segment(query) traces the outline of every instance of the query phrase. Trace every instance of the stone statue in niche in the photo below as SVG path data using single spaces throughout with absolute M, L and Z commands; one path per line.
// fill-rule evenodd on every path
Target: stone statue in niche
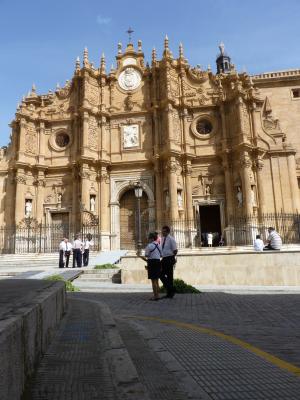
M 207 184 L 205 188 L 205 194 L 209 196 L 211 193 L 211 188 L 209 184 Z
M 170 207 L 170 200 L 169 193 L 170 192 L 166 191 L 165 201 L 166 207 L 166 209 L 169 209 Z
M 96 204 L 95 196 L 91 196 L 90 199 L 90 210 L 91 212 L 95 212 L 95 202 Z
M 181 191 L 178 191 L 177 194 L 177 200 L 178 208 L 181 209 L 183 208 L 183 200 Z
M 236 195 L 238 203 L 238 207 L 242 207 L 243 203 L 243 196 L 242 191 L 240 186 L 238 186 L 237 189 L 237 193 Z
M 25 217 L 30 217 L 32 212 L 32 200 L 28 199 L 25 202 Z
M 63 194 L 59 193 L 57 195 L 57 202 L 60 203 L 62 202 L 62 195 Z
M 252 207 L 256 207 L 257 206 L 255 193 L 254 188 L 252 185 L 250 193 L 251 195 L 251 205 Z
M 124 149 L 129 148 L 135 147 L 139 146 L 139 126 L 137 125 L 128 125 L 123 127 L 123 145 Z

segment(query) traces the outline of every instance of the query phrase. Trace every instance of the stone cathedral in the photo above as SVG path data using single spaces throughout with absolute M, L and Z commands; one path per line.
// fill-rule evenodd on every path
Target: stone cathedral
M 28 218 L 38 224 L 65 224 L 74 226 L 80 222 L 98 221 L 102 249 L 130 248 L 130 241 L 134 240 L 136 200 L 133 188 L 139 182 L 143 189 L 141 204 L 142 221 L 152 229 L 160 227 L 161 223 L 180 221 L 187 226 L 196 219 L 202 231 L 227 232 L 232 217 L 252 215 L 258 219 L 266 213 L 298 213 L 300 209 L 299 185 L 300 179 L 300 70 L 289 70 L 252 76 L 237 71 L 222 43 L 216 62 L 218 71 L 214 74 L 210 68 L 190 67 L 181 44 L 178 56 L 173 56 L 166 36 L 161 60 L 153 48 L 151 65 L 145 61 L 141 40 L 136 49 L 131 41 L 124 50 L 119 43 L 115 66 L 108 71 L 103 54 L 98 69 L 89 61 L 88 50 L 84 49 L 83 64 L 77 59 L 73 78 L 62 87 L 40 96 L 34 87 L 17 108 L 15 119 L 11 123 L 12 132 L 10 145 L 1 149 L 0 166 L 1 192 L 0 227 L 20 226 Z

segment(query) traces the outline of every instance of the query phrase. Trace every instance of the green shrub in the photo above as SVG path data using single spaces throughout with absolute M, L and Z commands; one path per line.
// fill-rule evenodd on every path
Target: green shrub
M 173 285 L 176 292 L 177 293 L 182 293 L 180 294 L 187 293 L 201 293 L 200 291 L 191 285 L 185 283 L 183 280 L 179 279 L 174 279 Z M 161 293 L 165 293 L 165 291 L 164 287 L 160 287 L 160 291 Z
M 113 264 L 107 263 L 105 264 L 97 265 L 93 268 L 96 269 L 117 269 L 118 267 Z
M 44 280 L 55 281 L 62 281 L 65 283 L 65 287 L 67 292 L 73 292 L 80 291 L 80 289 L 74 286 L 71 281 L 67 281 L 60 275 L 52 275 L 45 278 L 44 279 Z

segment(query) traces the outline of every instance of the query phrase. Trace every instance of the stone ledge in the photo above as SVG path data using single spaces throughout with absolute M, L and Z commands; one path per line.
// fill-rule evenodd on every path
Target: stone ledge
M 64 282 L 34 281 L 36 280 L 2 280 L 0 284 L 0 394 L 1 400 L 16 400 L 20 399 L 27 383 L 32 376 L 36 366 L 42 355 L 46 350 L 65 311 L 66 307 L 66 296 Z

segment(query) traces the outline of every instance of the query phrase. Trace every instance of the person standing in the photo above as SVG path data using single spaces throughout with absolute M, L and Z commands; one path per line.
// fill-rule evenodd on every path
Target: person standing
M 173 298 L 175 294 L 173 283 L 173 274 L 174 268 L 176 261 L 175 257 L 178 251 L 176 242 L 174 238 L 170 234 L 170 230 L 169 226 L 163 226 L 162 231 L 162 245 L 161 243 L 162 251 L 162 259 L 161 263 L 162 269 L 160 280 L 162 281 L 163 285 L 167 292 L 165 298 Z
M 145 256 L 147 260 L 148 279 L 151 279 L 152 285 L 153 297 L 149 299 L 155 301 L 159 300 L 159 285 L 158 281 L 160 277 L 161 273 L 161 263 L 160 259 L 162 254 L 162 250 L 160 245 L 157 242 L 158 235 L 156 231 L 148 234 L 149 243 L 145 249 Z
M 89 260 L 89 252 L 90 246 L 93 246 L 93 243 L 91 234 L 88 234 L 86 238 L 84 243 L 83 254 L 83 266 L 88 266 Z
M 73 244 L 73 268 L 75 268 L 75 263 L 79 269 L 80 268 L 82 267 L 82 256 L 83 244 L 81 240 L 79 235 L 76 235 Z
M 65 252 L 64 256 L 65 254 L 65 267 L 68 268 L 69 262 L 70 257 L 72 249 L 72 245 L 66 237 L 65 242 L 66 248 Z
M 256 239 L 254 241 L 254 251 L 258 251 L 259 252 L 263 251 L 264 247 L 264 243 L 263 240 L 262 240 L 260 235 L 256 235 Z
M 276 232 L 275 228 L 271 227 L 268 228 L 269 235 L 267 239 L 268 244 L 265 246 L 263 250 L 280 250 L 282 246 L 282 240 L 278 232 Z
M 59 247 L 59 268 L 64 268 L 64 256 L 66 249 L 66 238 L 65 238 L 60 242 Z
M 207 235 L 207 237 L 208 247 L 212 247 L 213 240 L 213 236 L 212 232 L 209 232 Z

